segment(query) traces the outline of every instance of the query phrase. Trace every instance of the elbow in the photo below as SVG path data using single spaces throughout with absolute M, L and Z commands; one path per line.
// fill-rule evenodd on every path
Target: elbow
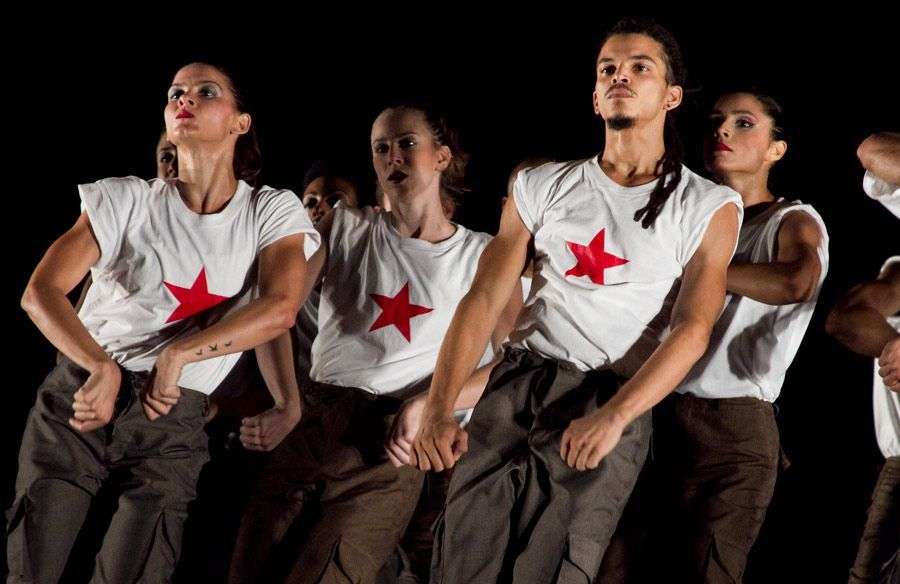
M 33 319 L 38 309 L 40 303 L 39 300 L 39 293 L 33 284 L 29 282 L 21 298 L 20 303 L 21 307 L 29 317 Z
M 859 146 L 857 150 L 857 157 L 864 168 L 869 169 L 871 162 L 872 151 L 874 148 L 874 144 L 875 134 L 865 139 Z
M 289 330 L 295 326 L 297 315 L 299 308 L 296 303 L 286 298 L 276 300 L 270 314 L 271 318 L 271 326 L 280 332 L 284 332 Z
M 278 310 L 276 317 L 276 326 L 283 331 L 287 331 L 295 326 L 297 315 L 297 310 L 293 310 L 295 305 L 291 304 Z
M 879 133 L 875 133 L 866 138 L 859 146 L 857 150 L 857 156 L 860 162 L 865 169 L 870 170 L 875 163 L 880 151 L 886 146 L 886 135 Z
M 786 304 L 798 303 L 811 301 L 814 297 L 816 287 L 814 282 L 810 281 L 810 278 L 799 275 L 793 275 L 784 282 L 782 294 Z

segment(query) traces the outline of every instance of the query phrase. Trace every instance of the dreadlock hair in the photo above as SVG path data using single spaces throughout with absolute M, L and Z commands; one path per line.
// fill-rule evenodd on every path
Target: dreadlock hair
M 642 227 L 646 229 L 652 226 L 665 203 L 681 180 L 684 151 L 676 127 L 674 112 L 670 111 L 666 115 L 664 133 L 664 153 L 658 164 L 657 169 L 661 175 L 650 195 L 649 202 L 635 213 L 634 220 L 641 223 Z M 661 45 L 666 64 L 666 80 L 669 85 L 683 85 L 686 77 L 686 72 L 680 48 L 673 35 L 666 28 L 652 20 L 642 18 L 628 17 L 617 22 L 605 37 L 601 46 L 612 36 L 628 34 L 640 34 L 650 37 Z

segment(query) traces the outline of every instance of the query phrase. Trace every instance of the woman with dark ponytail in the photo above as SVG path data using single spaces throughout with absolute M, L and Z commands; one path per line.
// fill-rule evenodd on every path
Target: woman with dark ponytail
M 73 227 L 51 245 L 32 275 L 22 299 L 23 308 L 50 342 L 65 356 L 40 387 L 22 439 L 15 499 L 9 515 L 9 582 L 57 582 L 99 489 L 113 489 L 119 502 L 96 560 L 93 582 L 169 581 L 179 556 L 188 506 L 195 497 L 199 472 L 209 457 L 204 429 L 211 394 L 243 351 L 280 336 L 292 326 L 300 301 L 307 257 L 318 248 L 319 237 L 293 192 L 251 185 L 257 181 L 261 163 L 250 117 L 231 78 L 219 68 L 196 62 L 178 70 L 168 91 L 164 114 L 167 138 L 177 149 L 177 172 L 163 179 L 115 178 L 78 186 L 83 210 Z M 78 314 L 65 296 L 90 271 L 94 281 Z
M 659 523 L 675 527 L 665 538 L 665 572 L 672 580 L 686 583 L 741 582 L 750 550 L 762 525 L 774 490 L 780 462 L 779 434 L 772 403 L 778 398 L 788 369 L 805 335 L 828 267 L 828 233 L 820 216 L 810 204 L 777 196 L 770 191 L 769 174 L 787 152 L 782 108 L 773 97 L 751 89 L 723 93 L 711 108 L 705 142 L 706 167 L 717 181 L 739 192 L 746 211 L 734 257 L 727 274 L 726 288 L 729 294 L 722 315 L 712 331 L 709 348 L 656 415 L 658 477 L 675 518 Z
M 597 55 L 594 110 L 605 122 L 605 151 L 589 160 L 547 164 L 520 172 L 503 212 L 500 231 L 485 251 L 472 288 L 461 303 L 442 347 L 411 458 L 419 468 L 441 470 L 459 462 L 452 479 L 444 513 L 436 528 L 432 580 L 442 582 L 592 582 L 646 455 L 650 433 L 649 409 L 672 391 L 702 353 L 724 302 L 726 269 L 734 249 L 741 214 L 739 194 L 702 178 L 683 167 L 670 116 L 682 99 L 683 68 L 677 45 L 666 30 L 651 22 L 627 20 L 615 25 Z M 475 348 L 485 341 L 533 253 L 533 287 L 502 362 L 496 367 L 465 431 L 452 419 L 452 405 L 479 357 Z
M 403 104 L 384 109 L 373 122 L 370 144 L 373 168 L 391 210 L 357 209 L 337 206 L 317 224 L 323 239 L 322 250 L 310 260 L 309 285 L 322 281 L 316 336 L 312 346 L 309 380 L 299 380 L 305 410 L 299 425 L 274 449 L 261 474 L 254 496 L 244 515 L 231 566 L 231 583 L 282 581 L 273 551 L 296 518 L 303 543 L 290 553 L 289 583 L 372 582 L 399 541 L 419 500 L 424 474 L 410 466 L 411 443 L 420 422 L 428 380 L 434 371 L 437 354 L 457 304 L 472 283 L 480 256 L 491 237 L 451 222 L 444 208 L 444 199 L 464 193 L 465 156 L 451 127 L 429 106 Z M 468 378 L 465 391 L 451 408 L 460 412 L 473 406 L 484 387 L 495 356 L 513 323 L 502 323 L 478 346 L 480 369 Z M 264 436 L 261 429 L 243 427 L 241 437 L 245 447 L 254 448 Z M 507 294 L 507 303 L 521 305 L 520 290 Z M 282 370 L 281 378 L 293 378 L 295 372 Z

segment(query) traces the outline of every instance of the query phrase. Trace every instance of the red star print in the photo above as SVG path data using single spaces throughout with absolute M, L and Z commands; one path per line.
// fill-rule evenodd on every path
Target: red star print
M 628 263 L 627 259 L 621 258 L 605 251 L 605 228 L 599 231 L 587 246 L 568 241 L 567 245 L 577 259 L 576 265 L 568 270 L 564 275 L 578 277 L 587 275 L 594 283 L 604 285 L 604 269 L 619 266 Z
M 410 318 L 430 312 L 434 309 L 409 303 L 409 283 L 407 282 L 399 292 L 393 297 L 376 294 L 369 294 L 382 310 L 380 314 L 369 330 L 371 332 L 390 325 L 394 325 L 409 343 L 411 341 L 410 328 Z
M 228 299 L 229 297 L 208 293 L 205 269 L 201 267 L 201 271 L 190 288 L 184 288 L 164 281 L 164 284 L 180 303 L 168 318 L 167 323 L 183 319 L 189 317 L 212 307 Z

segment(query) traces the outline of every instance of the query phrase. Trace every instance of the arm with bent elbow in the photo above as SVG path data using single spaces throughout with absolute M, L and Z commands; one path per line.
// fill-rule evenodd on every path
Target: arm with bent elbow
M 900 262 L 889 265 L 877 280 L 858 285 L 841 298 L 829 314 L 826 321 L 826 329 L 828 333 L 854 352 L 878 359 L 879 373 L 888 387 L 894 391 L 900 391 L 900 333 L 889 324 L 886 319 L 900 312 Z
M 777 238 L 778 252 L 774 262 L 760 263 L 733 263 L 728 267 L 727 282 L 728 292 L 751 298 L 759 302 L 772 305 L 782 305 L 808 301 L 813 298 L 817 290 L 822 268 L 818 250 L 822 237 L 818 223 L 808 214 L 799 211 L 789 213 L 780 224 Z
M 570 467 L 580 470 L 597 468 L 603 458 L 616 446 L 626 426 L 661 400 L 675 389 L 706 350 L 711 332 L 724 304 L 727 268 L 737 239 L 739 224 L 737 207 L 729 204 L 715 212 L 699 247 L 685 268 L 680 289 L 672 313 L 671 332 L 638 370 L 607 403 L 589 415 L 573 420 L 561 438 L 560 454 Z

